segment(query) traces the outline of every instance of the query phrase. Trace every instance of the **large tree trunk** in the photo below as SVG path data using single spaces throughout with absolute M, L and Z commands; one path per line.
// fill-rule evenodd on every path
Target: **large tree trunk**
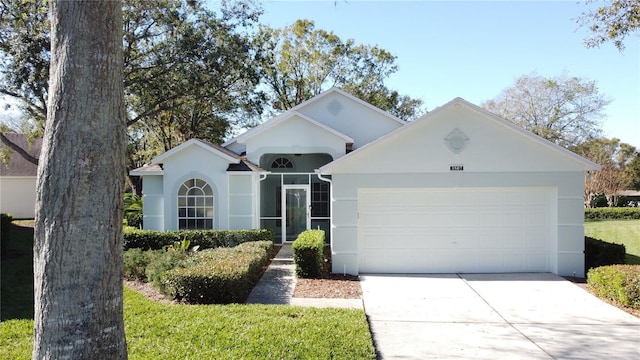
M 48 113 L 38 175 L 34 253 L 35 303 L 35 336 L 33 359 L 127 359 L 123 320 L 122 245 L 123 189 L 125 170 L 126 130 L 122 78 L 122 22 L 121 1 L 78 1 L 56 0 L 50 2 L 52 34 Z

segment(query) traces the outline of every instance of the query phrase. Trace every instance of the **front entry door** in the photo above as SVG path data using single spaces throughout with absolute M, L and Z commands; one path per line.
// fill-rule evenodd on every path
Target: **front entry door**
M 283 228 L 282 230 L 283 242 L 293 242 L 301 232 L 310 228 L 310 194 L 308 185 L 283 185 L 284 190 L 282 193 L 282 202 L 285 206 L 282 207 Z

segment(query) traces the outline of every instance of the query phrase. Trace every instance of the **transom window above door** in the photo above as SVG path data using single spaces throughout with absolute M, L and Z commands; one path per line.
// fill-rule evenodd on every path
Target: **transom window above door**
M 178 229 L 213 229 L 214 219 L 214 195 L 211 186 L 201 179 L 194 178 L 184 182 L 178 191 Z
M 286 168 L 288 169 L 293 168 L 293 163 L 288 159 L 284 157 L 279 157 L 272 162 L 271 167 L 272 168 L 276 168 L 281 169 Z

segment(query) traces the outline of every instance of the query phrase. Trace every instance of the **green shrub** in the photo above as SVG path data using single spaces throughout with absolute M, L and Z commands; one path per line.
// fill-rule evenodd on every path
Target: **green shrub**
M 151 250 L 146 252 L 149 257 L 149 263 L 145 270 L 145 274 L 148 282 L 149 282 L 162 293 L 167 294 L 167 290 L 163 281 L 165 273 L 176 268 L 184 267 L 184 264 L 194 253 L 181 252 L 175 251 L 155 250 Z
M 609 265 L 618 264 L 624 264 L 625 260 L 626 249 L 624 245 L 610 243 L 597 239 L 585 236 L 585 272 L 592 268 Z
M 184 267 L 177 267 L 164 273 L 162 281 L 165 293 L 175 299 L 191 303 L 209 304 L 214 303 L 223 304 L 244 302 L 259 279 L 263 269 L 271 254 L 273 247 L 273 242 L 262 241 L 245 243 L 233 248 L 218 248 L 205 250 L 194 254 L 184 263 Z
M 192 247 L 199 246 L 200 250 L 221 247 L 233 247 L 242 243 L 258 241 L 273 241 L 274 236 L 273 231 L 266 229 L 242 230 L 188 230 L 170 231 L 162 232 L 136 229 L 132 227 L 126 227 L 124 231 L 124 249 L 139 248 L 144 250 L 151 249 L 157 250 L 175 243 L 188 240 Z
M 149 264 L 151 257 L 148 251 L 143 251 L 140 249 L 135 248 L 124 251 L 124 261 L 123 263 L 124 277 L 129 280 L 136 280 L 146 282 L 148 281 L 146 274 L 146 269 Z
M 292 245 L 293 257 L 296 268 L 296 275 L 303 278 L 316 277 L 319 275 L 323 263 L 324 245 L 324 230 L 306 230 L 299 235 Z
M 615 301 L 625 306 L 640 310 L 640 265 L 611 265 L 590 269 L 587 275 L 587 282 L 597 296 Z
M 616 207 L 612 208 L 608 207 L 601 208 L 585 208 L 585 220 L 619 220 L 636 219 L 640 219 L 640 208 L 628 207 Z

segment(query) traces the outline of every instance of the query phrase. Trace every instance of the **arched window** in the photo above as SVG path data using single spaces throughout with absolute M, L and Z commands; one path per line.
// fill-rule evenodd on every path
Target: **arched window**
M 280 157 L 276 159 L 275 159 L 271 165 L 271 168 L 276 168 L 280 169 L 287 168 L 293 168 L 293 163 L 288 159 L 284 157 Z
M 201 179 L 194 179 L 184 181 L 178 192 L 178 225 L 179 229 L 213 229 L 214 211 L 214 195 L 211 186 Z

